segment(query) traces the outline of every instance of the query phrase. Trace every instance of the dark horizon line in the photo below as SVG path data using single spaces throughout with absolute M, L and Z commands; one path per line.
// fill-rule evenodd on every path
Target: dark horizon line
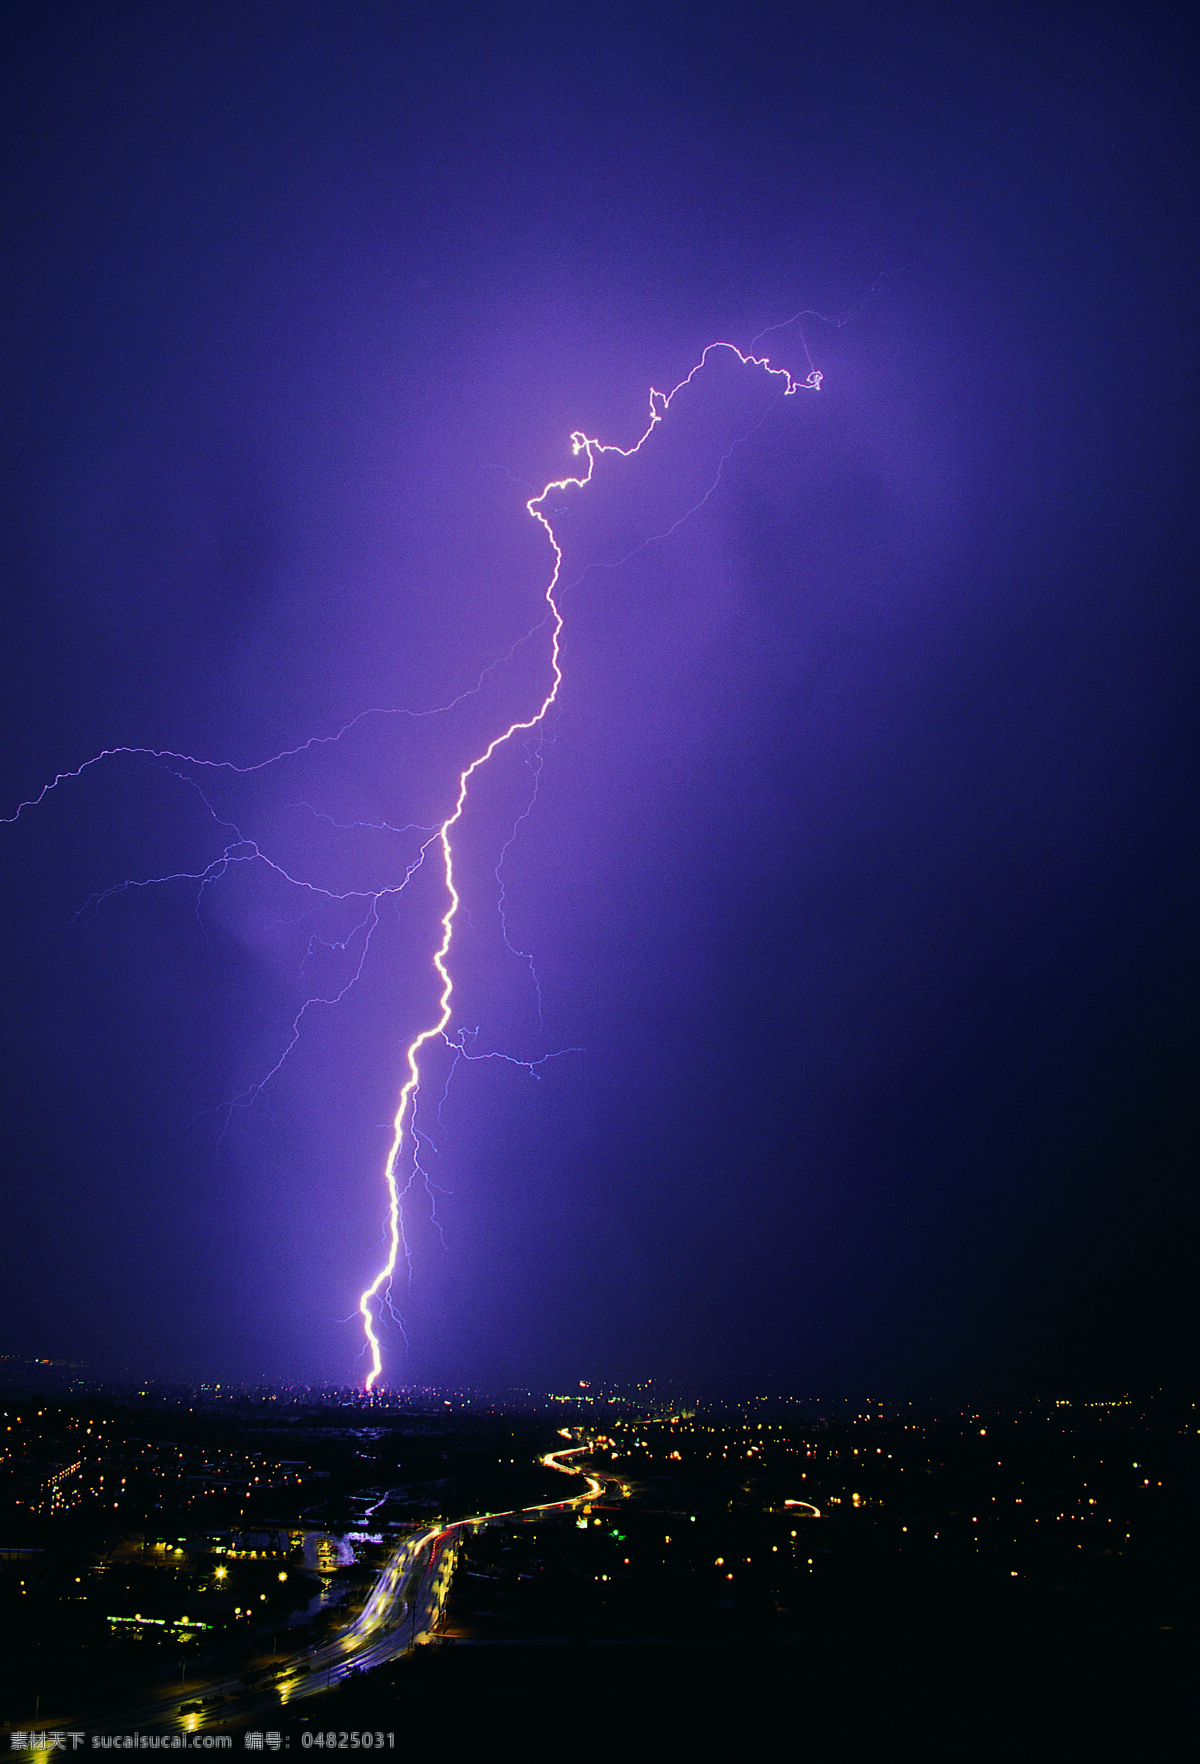
M 308 1407 L 385 1409 L 434 1404 L 456 1413 L 477 1403 L 528 1413 L 586 1414 L 588 1409 L 636 1405 L 639 1400 L 675 1411 L 698 1406 L 710 1411 L 750 1406 L 836 1408 L 850 1403 L 894 1414 L 905 1408 L 1010 1409 L 1020 1406 L 1102 1409 L 1131 1408 L 1184 1394 L 1176 1381 L 1110 1383 L 1094 1375 L 1040 1384 L 982 1376 L 974 1393 L 962 1377 L 895 1389 L 893 1380 L 839 1386 L 791 1390 L 748 1385 L 741 1389 L 709 1388 L 669 1375 L 619 1381 L 589 1380 L 573 1391 L 521 1383 L 505 1385 L 414 1383 L 380 1386 L 368 1394 L 359 1384 L 339 1384 L 331 1380 L 211 1379 L 136 1373 L 127 1367 L 106 1375 L 83 1362 L 0 1354 L 0 1380 L 5 1398 L 144 1400 L 275 1404 L 281 1399 Z M 56 1373 L 60 1376 L 40 1380 L 38 1373 Z M 26 1376 L 14 1377 L 18 1366 Z

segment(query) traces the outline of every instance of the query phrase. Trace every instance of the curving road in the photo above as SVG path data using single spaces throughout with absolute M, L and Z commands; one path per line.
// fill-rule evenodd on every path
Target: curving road
M 462 1537 L 470 1530 L 525 1514 L 563 1510 L 595 1499 L 603 1493 L 605 1483 L 589 1471 L 560 1461 L 590 1449 L 581 1445 L 545 1454 L 539 1462 L 549 1468 L 586 1479 L 586 1490 L 561 1500 L 466 1517 L 404 1539 L 390 1555 L 357 1617 L 345 1629 L 325 1643 L 292 1656 L 271 1669 L 262 1684 L 247 1690 L 236 1675 L 161 1696 L 115 1716 L 38 1725 L 39 1732 L 101 1734 L 165 1728 L 193 1732 L 256 1716 L 278 1715 L 280 1707 L 324 1692 L 354 1672 L 374 1668 L 431 1639 L 441 1618 Z M 202 1702 L 202 1709 L 181 1712 L 181 1703 Z

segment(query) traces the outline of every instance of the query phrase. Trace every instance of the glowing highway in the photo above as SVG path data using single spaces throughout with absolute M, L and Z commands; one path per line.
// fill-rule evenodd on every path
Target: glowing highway
M 564 1510 L 599 1498 L 605 1483 L 588 1470 L 561 1461 L 590 1449 L 578 1445 L 545 1454 L 540 1461 L 544 1466 L 586 1481 L 586 1489 L 565 1499 L 466 1517 L 403 1539 L 391 1553 L 357 1616 L 335 1638 L 282 1660 L 254 1676 L 262 1681 L 248 1687 L 243 1676 L 234 1675 L 172 1691 L 117 1715 L 57 1722 L 58 1730 L 94 1734 L 167 1727 L 192 1733 L 214 1722 L 220 1726 L 247 1718 L 277 1714 L 281 1706 L 325 1692 L 354 1673 L 378 1667 L 431 1640 L 441 1620 L 463 1535 L 493 1522 Z

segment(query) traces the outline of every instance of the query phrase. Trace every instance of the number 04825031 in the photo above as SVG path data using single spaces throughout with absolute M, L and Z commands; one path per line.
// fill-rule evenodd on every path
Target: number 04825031
M 316 1748 L 339 1750 L 364 1749 L 394 1749 L 395 1737 L 394 1732 L 304 1731 L 301 1735 L 302 1749 Z

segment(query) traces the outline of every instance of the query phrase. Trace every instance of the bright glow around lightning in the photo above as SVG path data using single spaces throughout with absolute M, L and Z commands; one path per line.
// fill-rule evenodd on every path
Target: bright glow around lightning
M 640 438 L 629 447 L 606 444 L 577 431 L 571 437 L 574 456 L 586 456 L 587 468 L 583 475 L 553 480 L 525 504 L 530 515 L 543 526 L 555 556 L 545 596 L 552 624 L 550 685 L 540 705 L 527 718 L 515 721 L 500 733 L 461 772 L 453 809 L 437 831 L 444 871 L 447 904 L 441 920 L 441 937 L 432 959 L 441 986 L 435 1018 L 410 1041 L 404 1057 L 407 1071 L 393 1122 L 392 1140 L 384 1171 L 388 1199 L 387 1254 L 384 1263 L 360 1297 L 359 1306 L 372 1362 L 364 1387 L 370 1392 L 382 1373 L 381 1345 L 376 1329 L 376 1308 L 387 1296 L 403 1243 L 399 1163 L 408 1138 L 412 1136 L 412 1118 L 421 1077 L 420 1055 L 429 1042 L 444 1035 L 452 1015 L 453 982 L 447 965 L 460 898 L 455 884 L 452 833 L 464 813 L 472 778 L 515 735 L 539 727 L 557 701 L 563 678 L 560 663 L 563 618 L 556 598 L 564 556 L 544 504 L 552 492 L 583 488 L 591 481 L 597 460 L 608 453 L 628 458 L 638 453 L 665 416 L 676 394 L 699 373 L 714 350 L 731 350 L 746 367 L 758 368 L 781 383 L 785 396 L 802 388 L 819 390 L 822 374 L 813 368 L 803 381 L 795 379 L 786 369 L 773 368 L 766 357 L 754 357 L 725 342 L 709 344 L 688 374 L 667 394 L 650 389 L 650 421 Z

